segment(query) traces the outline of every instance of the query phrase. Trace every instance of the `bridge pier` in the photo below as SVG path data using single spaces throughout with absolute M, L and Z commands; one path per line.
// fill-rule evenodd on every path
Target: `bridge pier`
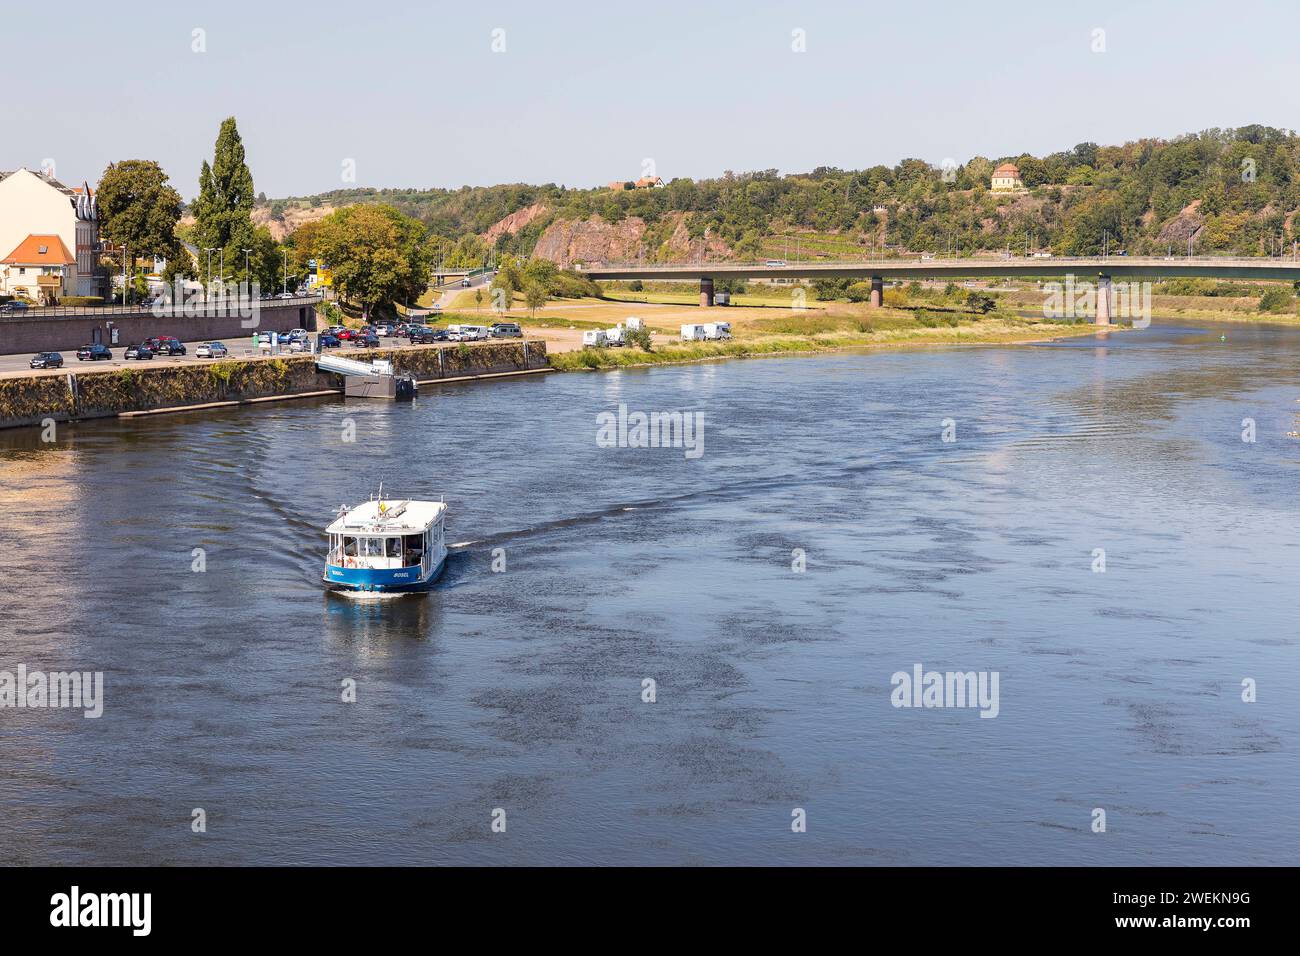
M 713 279 L 708 277 L 702 277 L 700 281 L 700 305 L 703 307 L 710 307 L 714 306 L 714 286 Z
M 871 282 L 870 295 L 870 306 L 874 308 L 880 308 L 883 304 L 883 278 L 879 276 L 872 276 L 870 282 Z
M 1111 304 L 1111 276 L 1099 274 L 1097 285 L 1097 299 L 1095 319 L 1095 325 L 1104 326 L 1110 324 Z

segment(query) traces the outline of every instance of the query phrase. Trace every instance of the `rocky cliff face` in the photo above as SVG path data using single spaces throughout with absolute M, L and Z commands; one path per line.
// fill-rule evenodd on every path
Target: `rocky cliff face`
M 536 245 L 534 255 L 554 262 L 562 268 L 570 268 L 578 262 L 590 265 L 641 259 L 665 262 L 725 259 L 731 257 L 731 249 L 724 241 L 707 233 L 703 237 L 691 238 L 684 214 L 676 214 L 650 228 L 641 217 L 629 217 L 618 223 L 610 223 L 596 216 L 583 221 L 559 220 L 548 227 Z
M 482 238 L 490 245 L 495 243 L 501 235 L 512 235 L 546 213 L 547 208 L 544 204 L 539 202 L 520 209 L 493 224 L 482 234 Z

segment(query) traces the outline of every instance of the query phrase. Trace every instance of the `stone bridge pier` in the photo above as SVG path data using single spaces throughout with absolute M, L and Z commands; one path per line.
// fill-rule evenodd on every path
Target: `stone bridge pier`
M 702 277 L 700 280 L 700 305 L 703 307 L 710 307 L 714 306 L 714 283 L 712 277 Z
M 880 308 L 883 304 L 883 277 L 877 276 L 872 276 L 870 280 L 870 306 L 874 308 Z
M 1102 326 L 1111 324 L 1110 320 L 1112 301 L 1112 284 L 1110 275 L 1098 274 L 1095 320 L 1096 325 Z

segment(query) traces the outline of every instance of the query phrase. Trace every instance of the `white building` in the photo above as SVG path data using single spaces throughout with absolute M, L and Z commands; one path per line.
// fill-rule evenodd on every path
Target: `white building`
M 31 248 L 43 245 L 53 248 L 53 244 L 45 240 L 56 236 L 65 251 L 72 251 L 73 261 L 65 271 L 59 295 L 104 295 L 104 290 L 97 268 L 99 246 L 97 204 L 87 182 L 80 188 L 70 188 L 51 177 L 25 169 L 11 172 L 0 172 L 0 255 L 8 259 L 22 252 L 19 258 L 30 258 Z M 21 277 L 12 270 L 41 265 L 54 265 L 50 259 L 42 259 L 40 263 L 16 263 L 0 264 L 0 292 L 6 281 Z M 46 256 L 60 254 L 47 251 Z

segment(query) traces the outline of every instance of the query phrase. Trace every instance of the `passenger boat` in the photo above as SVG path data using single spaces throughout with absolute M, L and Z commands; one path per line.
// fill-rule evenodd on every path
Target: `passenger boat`
M 376 594 L 394 594 L 424 590 L 430 587 L 443 571 L 447 555 L 445 540 L 445 503 L 407 499 L 387 500 L 380 490 L 379 496 L 354 507 L 341 506 L 337 518 L 325 529 L 330 543 L 323 576 L 324 585 L 335 590 Z

